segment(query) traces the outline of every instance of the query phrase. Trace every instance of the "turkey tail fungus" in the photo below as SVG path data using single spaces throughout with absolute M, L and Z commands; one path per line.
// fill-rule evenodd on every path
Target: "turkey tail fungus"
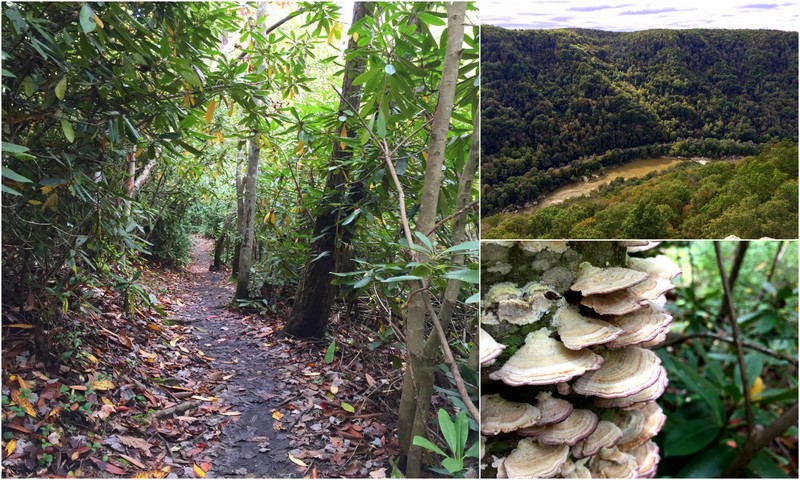
M 666 293 L 674 287 L 672 281 L 682 271 L 667 257 L 635 258 L 628 256 L 654 244 L 628 244 L 620 242 L 515 242 L 501 241 L 482 244 L 482 280 L 488 288 L 483 303 L 481 339 L 482 391 L 482 476 L 501 478 L 623 478 L 654 477 L 660 459 L 658 447 L 652 440 L 662 427 L 666 418 L 656 402 L 668 385 L 667 374 L 658 356 L 647 348 L 663 341 L 673 317 L 665 311 Z

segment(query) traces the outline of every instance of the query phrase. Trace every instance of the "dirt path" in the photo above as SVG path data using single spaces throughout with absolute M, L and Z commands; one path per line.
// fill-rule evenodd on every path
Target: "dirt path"
M 366 370 L 357 356 L 346 366 L 339 357 L 329 365 L 321 361 L 328 343 L 279 340 L 276 335 L 282 326 L 282 315 L 271 318 L 244 314 L 228 307 L 233 294 L 233 283 L 229 281 L 229 272 L 208 272 L 213 245 L 209 239 L 194 238 L 192 260 L 183 277 L 179 306 L 174 307 L 174 319 L 191 328 L 197 347 L 208 360 L 208 370 L 194 372 L 194 376 L 205 376 L 209 382 L 221 381 L 220 385 L 212 390 L 214 408 L 204 420 L 208 427 L 207 432 L 185 447 L 197 453 L 194 461 L 210 463 L 209 477 L 239 477 L 274 478 L 312 476 L 367 476 L 372 472 L 386 473 L 386 455 L 393 452 L 393 436 L 382 419 L 383 413 L 375 413 L 375 401 L 369 397 L 380 392 L 381 384 L 356 372 Z M 357 409 L 353 415 L 343 409 L 341 402 L 351 402 Z

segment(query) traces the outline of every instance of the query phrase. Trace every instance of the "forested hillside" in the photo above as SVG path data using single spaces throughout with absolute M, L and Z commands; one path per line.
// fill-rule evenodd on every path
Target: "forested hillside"
M 742 30 L 657 30 L 621 33 L 589 30 L 507 30 L 486 25 L 482 41 L 482 215 L 493 214 L 505 208 L 529 202 L 563 184 L 633 158 L 664 155 L 723 157 L 754 154 L 760 145 L 772 139 L 797 139 L 798 35 L 793 32 Z
M 618 178 L 603 186 L 590 198 L 582 197 L 571 199 L 562 204 L 538 208 L 532 211 L 490 216 L 483 219 L 482 234 L 490 238 L 722 238 L 732 235 L 742 238 L 796 238 L 798 226 L 798 147 L 789 140 L 766 145 L 760 154 L 735 162 L 717 161 L 704 165 L 694 162 L 685 162 L 659 175 L 651 173 L 643 177 L 626 180 Z

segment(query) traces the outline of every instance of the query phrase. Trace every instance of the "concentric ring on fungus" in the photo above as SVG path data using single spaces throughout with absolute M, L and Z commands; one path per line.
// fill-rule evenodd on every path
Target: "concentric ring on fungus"
M 489 374 L 489 379 L 500 380 L 509 385 L 515 386 L 526 385 L 550 385 L 567 381 L 588 371 L 598 369 L 603 363 L 603 358 L 587 349 L 578 351 L 569 350 L 561 342 L 549 337 L 547 329 L 541 329 L 526 336 L 525 344 L 514 353 L 499 370 Z
M 557 330 L 560 338 L 566 347 L 572 350 L 578 350 L 592 345 L 605 344 L 614 340 L 620 336 L 626 333 L 624 330 L 604 321 L 581 315 L 576 307 L 568 306 L 559 310 L 557 316 L 558 325 Z
M 505 459 L 503 463 L 508 478 L 550 478 L 559 473 L 561 466 L 566 462 L 569 452 L 568 445 L 551 446 L 541 445 L 531 438 L 524 438 L 519 441 L 516 448 Z
M 578 442 L 589 436 L 596 429 L 599 419 L 595 413 L 589 410 L 581 409 L 575 409 L 564 421 L 548 425 L 546 429 L 539 434 L 538 439 L 541 444 L 548 445 L 560 445 L 565 444 L 570 446 L 574 446 Z
M 661 372 L 660 359 L 654 352 L 637 347 L 630 346 L 617 350 L 609 350 L 604 353 L 604 361 L 600 369 L 587 373 L 574 382 L 572 386 L 574 391 L 580 394 L 588 396 L 592 395 L 604 398 L 616 398 L 630 396 L 647 388 L 657 381 Z
M 575 282 L 569 289 L 573 291 L 580 291 L 584 296 L 596 294 L 605 294 L 631 287 L 646 280 L 648 277 L 647 273 L 620 267 L 599 268 L 593 266 L 587 262 L 580 264 L 580 271 Z

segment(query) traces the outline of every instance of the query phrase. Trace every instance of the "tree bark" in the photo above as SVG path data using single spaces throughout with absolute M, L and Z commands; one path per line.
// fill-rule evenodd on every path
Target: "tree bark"
M 257 141 L 257 129 L 248 143 L 248 164 L 247 171 L 244 181 L 244 216 L 242 220 L 243 234 L 239 260 L 235 299 L 244 299 L 249 298 L 249 291 L 250 269 L 252 262 L 253 254 L 256 200 L 256 189 L 260 148 Z
M 407 352 L 407 365 L 404 376 L 398 423 L 401 459 L 405 464 L 405 477 L 416 478 L 421 477 L 422 448 L 411 444 L 414 436 L 426 437 L 428 416 L 432 391 L 432 381 L 423 380 L 433 376 L 434 355 L 429 355 L 426 349 L 425 321 L 426 317 L 425 292 L 419 292 L 409 300 L 406 324 Z M 444 175 L 442 170 L 450 120 L 454 104 L 455 90 L 463 46 L 464 22 L 466 2 L 455 2 L 447 6 L 448 35 L 437 106 L 435 110 L 428 147 L 428 157 L 419 212 L 415 226 L 418 232 L 431 232 L 435 224 L 439 193 Z M 424 262 L 428 260 L 425 255 L 420 255 L 419 261 Z
M 323 211 L 316 218 L 313 234 L 312 257 L 307 261 L 292 311 L 284 328 L 284 333 L 292 336 L 306 338 L 320 338 L 324 335 L 330 310 L 334 297 L 335 289 L 330 280 L 330 275 L 335 269 L 335 253 L 339 232 L 338 225 L 340 218 L 338 204 L 342 203 L 346 188 L 346 170 L 345 163 L 352 158 L 352 147 L 343 146 L 338 142 L 334 142 L 330 163 L 338 167 L 329 172 L 326 182 Z M 343 78 L 342 95 L 339 106 L 339 115 L 350 108 L 349 104 L 357 108 L 360 104 L 361 85 L 353 85 L 353 80 L 360 74 L 364 67 L 363 56 L 354 56 L 346 61 Z M 365 17 L 372 6 L 361 2 L 355 2 L 353 23 Z M 346 56 L 350 54 L 358 48 L 355 40 L 351 37 L 348 44 Z M 352 137 L 356 128 L 350 128 L 347 135 Z
M 222 254 L 224 250 L 225 241 L 228 235 L 228 231 L 232 222 L 233 216 L 233 210 L 226 215 L 225 220 L 215 243 L 214 256 L 213 262 L 210 268 L 210 271 L 219 271 L 222 266 Z
M 244 235 L 244 227 L 243 222 L 244 216 L 244 188 L 241 176 L 241 171 L 242 161 L 240 152 L 237 156 L 237 162 L 235 179 L 236 185 L 236 206 L 237 210 L 236 225 L 236 232 L 234 246 L 234 253 L 232 261 L 232 276 L 238 276 L 242 239 Z

